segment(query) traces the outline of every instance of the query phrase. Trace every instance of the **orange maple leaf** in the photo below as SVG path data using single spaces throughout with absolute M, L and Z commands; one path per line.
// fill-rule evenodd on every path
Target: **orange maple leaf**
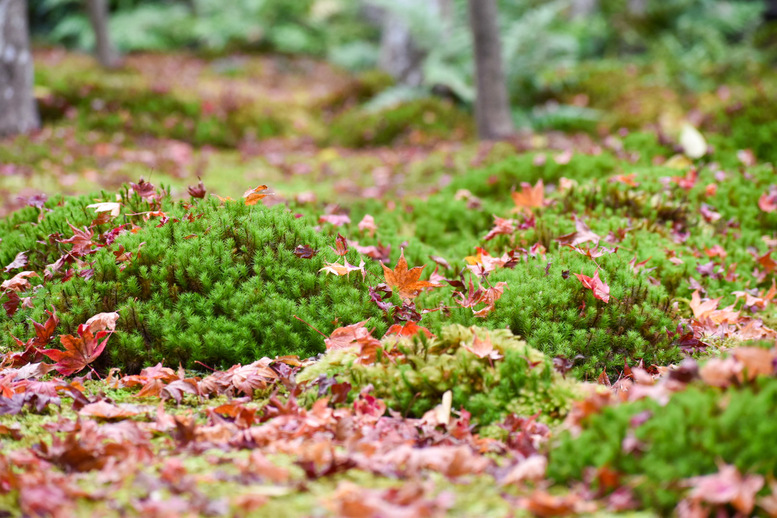
M 242 195 L 245 200 L 245 205 L 254 205 L 259 202 L 262 198 L 275 194 L 270 192 L 266 192 L 269 186 L 266 185 L 260 185 L 253 189 L 249 189 Z
M 521 183 L 522 190 L 519 192 L 512 192 L 511 195 L 515 204 L 517 209 L 525 209 L 537 207 L 542 207 L 544 204 L 544 184 L 541 178 L 534 187 L 527 183 Z
M 382 263 L 386 284 L 397 287 L 399 295 L 403 299 L 413 299 L 425 288 L 439 287 L 439 285 L 432 282 L 419 280 L 424 266 L 409 269 L 402 249 L 400 257 L 394 270 L 390 269 Z
M 60 340 L 66 351 L 55 349 L 50 349 L 39 351 L 44 355 L 55 361 L 54 369 L 65 377 L 80 371 L 95 360 L 102 353 L 111 334 L 106 331 L 99 331 L 94 335 L 87 324 L 80 324 L 77 330 L 78 336 L 66 335 L 60 335 Z

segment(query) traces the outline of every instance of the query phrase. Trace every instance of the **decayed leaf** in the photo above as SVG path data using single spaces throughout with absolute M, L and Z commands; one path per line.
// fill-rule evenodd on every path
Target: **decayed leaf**
M 5 290 L 11 290 L 17 292 L 21 292 L 25 291 L 31 287 L 31 283 L 26 278 L 39 276 L 33 271 L 24 271 L 17 274 L 10 279 L 5 281 L 0 285 L 0 289 Z
M 15 269 L 25 267 L 28 263 L 28 259 L 26 255 L 26 251 L 24 252 L 20 252 L 15 256 L 14 260 L 5 267 L 4 271 L 7 273 Z
M 66 350 L 48 349 L 40 352 L 56 362 L 54 367 L 61 375 L 68 376 L 80 371 L 95 360 L 103 351 L 110 336 L 109 332 L 101 331 L 94 335 L 87 324 L 80 324 L 77 331 L 78 336 L 66 335 L 60 335 L 61 342 Z
M 275 194 L 267 191 L 268 187 L 267 185 L 260 185 L 253 189 L 250 189 L 244 192 L 243 197 L 246 205 L 254 205 L 256 204 L 265 197 Z
M 512 197 L 517 209 L 523 210 L 538 207 L 542 207 L 544 203 L 544 184 L 541 178 L 534 187 L 527 183 L 521 183 L 522 191 L 510 193 Z
M 196 186 L 187 186 L 187 190 L 190 196 L 194 198 L 203 199 L 206 194 L 206 190 L 203 183 L 200 179 Z
M 610 287 L 600 279 L 598 269 L 592 278 L 581 274 L 574 273 L 586 289 L 591 289 L 594 295 L 594 297 L 608 303 L 610 295 Z
M 398 292 L 401 298 L 406 300 L 415 298 L 423 289 L 438 287 L 440 286 L 432 282 L 419 280 L 423 269 L 426 266 L 414 267 L 409 270 L 402 249 L 400 257 L 393 271 L 382 263 L 386 284 L 398 288 Z

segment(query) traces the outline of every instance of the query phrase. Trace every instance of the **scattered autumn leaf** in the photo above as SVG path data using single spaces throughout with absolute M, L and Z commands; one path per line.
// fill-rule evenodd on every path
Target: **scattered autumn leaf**
M 402 249 L 400 257 L 393 271 L 389 269 L 385 264 L 381 263 L 384 273 L 385 280 L 387 285 L 398 288 L 398 292 L 401 298 L 406 300 L 415 298 L 423 289 L 439 287 L 440 286 L 432 282 L 420 280 L 420 276 L 425 266 L 415 267 L 409 270 Z

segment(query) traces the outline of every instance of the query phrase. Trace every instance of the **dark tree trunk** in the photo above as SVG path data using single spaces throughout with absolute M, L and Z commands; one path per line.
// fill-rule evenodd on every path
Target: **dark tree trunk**
M 496 0 L 469 0 L 470 21 L 474 43 L 476 82 L 477 89 L 476 114 L 478 134 L 481 139 L 492 140 L 506 138 L 513 134 L 514 130 L 510 109 L 502 60 L 500 36 L 497 21 L 498 17 Z
M 86 0 L 86 7 L 95 36 L 95 40 L 96 44 L 95 49 L 97 59 L 101 66 L 108 69 L 114 69 L 120 67 L 120 59 L 112 44 L 110 39 L 108 26 L 109 16 L 107 0 Z
M 27 6 L 25 0 L 0 0 L 0 136 L 4 136 L 33 131 L 39 127 L 39 119 L 33 92 L 33 63 L 30 48 L 27 21 Z
M 777 0 L 768 0 L 766 3 L 766 8 L 764 12 L 764 17 L 765 21 L 770 22 L 777 22 Z

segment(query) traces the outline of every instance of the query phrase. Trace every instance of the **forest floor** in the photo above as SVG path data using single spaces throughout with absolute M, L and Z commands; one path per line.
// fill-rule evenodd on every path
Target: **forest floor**
M 104 73 L 86 56 L 48 48 L 36 51 L 36 91 L 45 125 L 38 133 L 0 141 L 0 265 L 3 271 L 0 365 L 0 514 L 10 516 L 498 516 L 625 515 L 636 516 L 777 515 L 777 422 L 766 418 L 777 406 L 777 187 L 773 74 L 692 94 L 656 82 L 649 70 L 634 70 L 615 85 L 606 66 L 595 68 L 558 100 L 600 109 L 603 118 L 584 132 L 521 132 L 510 142 L 476 143 L 467 111 L 448 100 L 426 100 L 370 113 L 362 104 L 387 84 L 378 74 L 353 77 L 316 61 L 278 56 L 235 56 L 208 60 L 183 54 L 130 56 L 121 71 Z

